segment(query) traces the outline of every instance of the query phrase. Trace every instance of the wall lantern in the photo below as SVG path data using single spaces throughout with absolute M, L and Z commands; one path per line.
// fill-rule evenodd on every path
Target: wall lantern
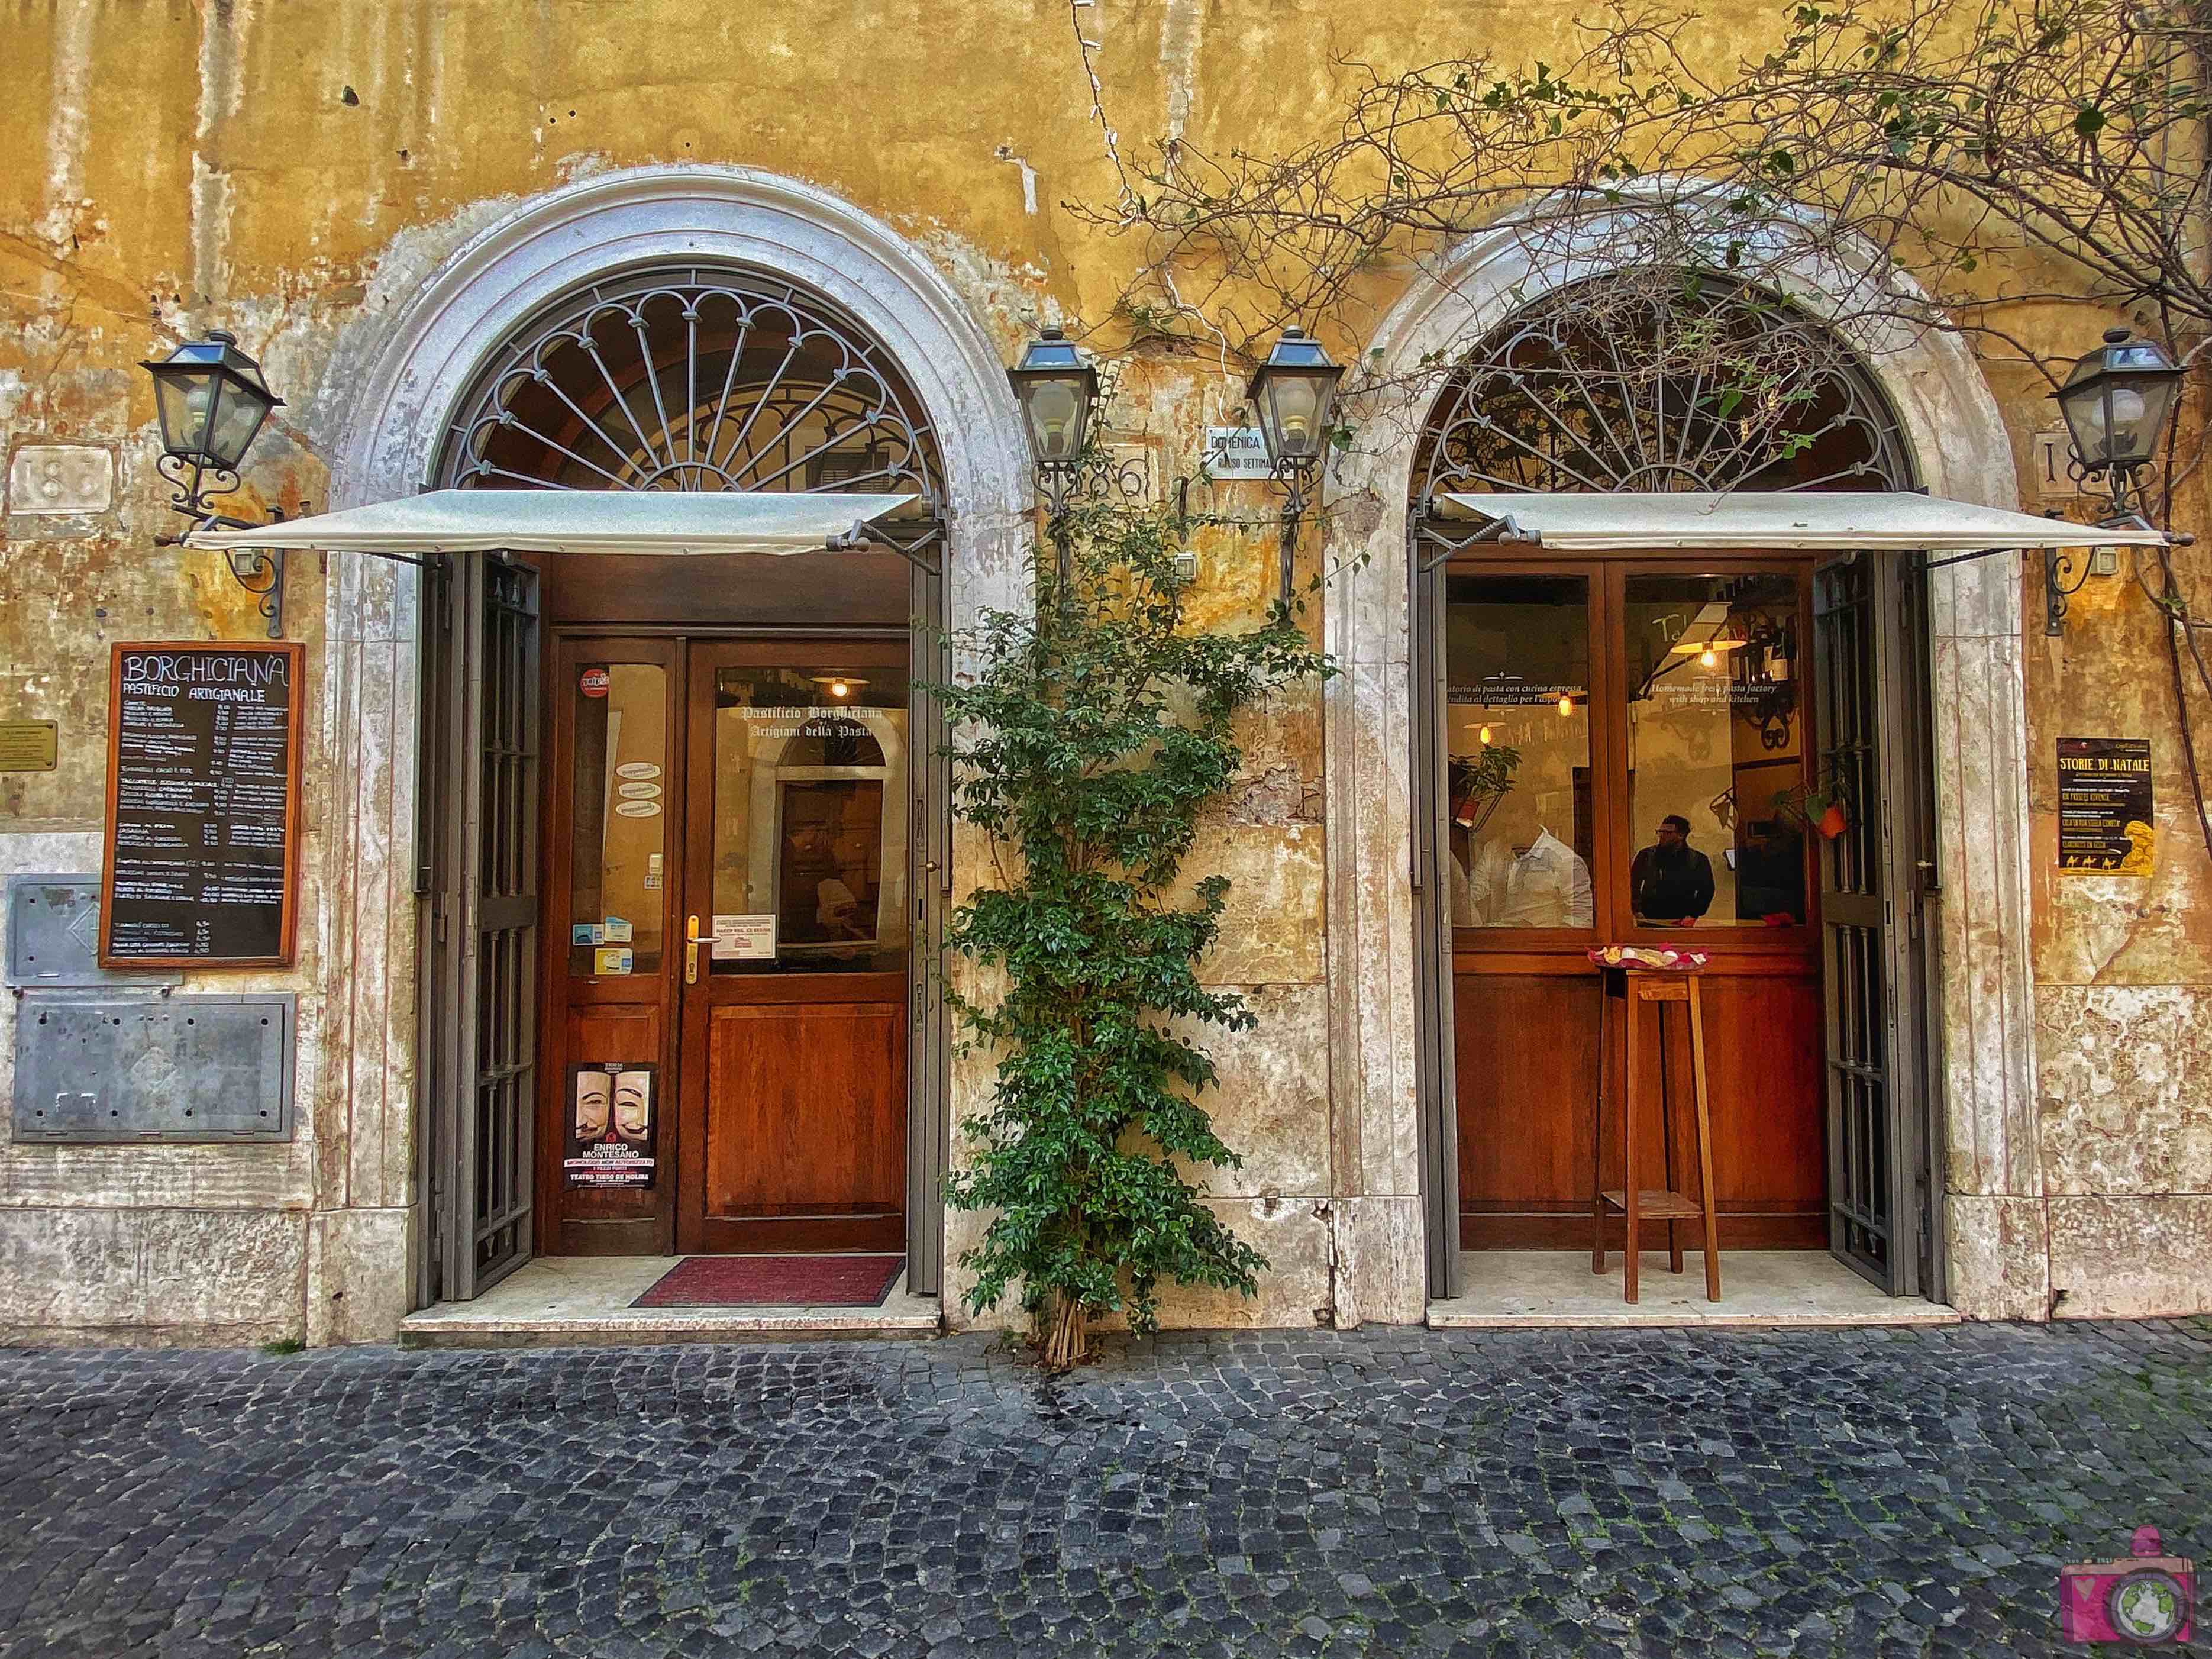
M 1280 554 L 1280 599 L 1286 606 L 1291 598 L 1293 556 L 1298 525 L 1308 505 L 1308 495 L 1318 464 L 1326 453 L 1333 429 L 1334 403 L 1343 370 L 1303 328 L 1288 328 L 1253 376 L 1247 395 L 1258 419 L 1273 476 L 1285 493 Z
M 212 512 L 205 497 L 229 493 L 240 488 L 240 467 L 268 415 L 284 403 L 268 389 L 257 361 L 238 349 L 234 335 L 212 330 L 203 342 L 182 343 L 164 361 L 141 362 L 153 378 L 163 448 L 156 470 L 174 490 L 170 507 L 195 521 L 194 528 L 249 528 L 252 524 Z M 270 638 L 281 635 L 284 554 L 239 549 L 227 554 L 234 580 L 259 598 Z M 157 544 L 179 545 L 184 538 L 156 538 Z
M 1097 371 L 1059 327 L 1045 327 L 1028 346 L 1020 362 L 1006 373 L 1021 410 L 1031 456 L 1048 501 L 1048 520 L 1058 550 L 1060 574 L 1064 584 L 1068 575 L 1069 550 L 1064 535 L 1064 514 L 1085 446 L 1091 416 L 1098 395 L 1099 380 Z
M 2137 476 L 2153 459 L 2172 415 L 2185 372 L 2156 341 L 2134 338 L 2125 327 L 2106 329 L 2102 345 L 2079 359 L 2064 384 L 2053 394 L 2069 428 L 2074 460 L 2086 477 L 2108 477 L 2113 511 L 2110 522 L 2132 521 L 2148 526 L 2136 490 Z M 2100 569 L 2095 553 L 2081 563 L 2078 575 L 2072 551 L 2045 550 L 2047 634 L 2062 634 L 2068 599 L 2094 574 L 2114 574 L 2117 556 L 2106 552 L 2107 564 Z

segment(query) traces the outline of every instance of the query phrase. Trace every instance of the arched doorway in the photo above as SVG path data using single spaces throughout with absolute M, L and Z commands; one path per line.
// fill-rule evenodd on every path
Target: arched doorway
M 1642 554 L 1574 561 L 1451 545 L 1428 509 L 1451 491 L 1698 491 L 1911 489 L 1916 482 L 1899 424 L 1879 387 L 1846 345 L 1793 302 L 1711 270 L 1607 270 L 1559 285 L 1489 330 L 1455 369 L 1420 426 L 1411 487 L 1418 836 L 1437 875 L 1416 915 L 1431 1030 L 1423 1085 L 1447 1101 L 1453 1157 L 1431 1160 L 1452 1249 L 1588 1249 L 1599 1020 L 1585 952 L 1597 942 L 1691 943 L 1713 957 L 1706 979 L 1722 1248 L 1826 1248 L 1890 1291 L 1918 1290 L 1929 1278 L 1919 949 L 1911 870 L 1930 835 L 1916 579 L 1871 561 Z M 1817 801 L 1840 781 L 1862 808 L 1832 842 L 1816 834 Z M 1662 1145 L 1648 1116 L 1644 1168 L 1682 1168 L 1689 1146 Z M 1686 1069 L 1647 1039 L 1646 1066 Z
M 431 574 L 426 811 L 433 890 L 446 896 L 425 968 L 432 1164 L 448 1174 L 434 1225 L 436 1295 L 469 1297 L 535 1255 L 905 1250 L 918 1220 L 934 1268 L 934 1187 L 942 1112 L 938 1012 L 918 947 L 933 934 L 947 858 L 938 768 L 934 711 L 914 692 L 916 641 L 942 620 L 946 483 L 936 430 L 923 401 L 873 329 L 827 295 L 739 262 L 638 262 L 562 289 L 510 325 L 455 398 L 434 454 L 434 481 L 455 489 L 902 495 L 909 501 L 884 524 L 902 550 L 675 559 L 613 555 L 462 556 Z

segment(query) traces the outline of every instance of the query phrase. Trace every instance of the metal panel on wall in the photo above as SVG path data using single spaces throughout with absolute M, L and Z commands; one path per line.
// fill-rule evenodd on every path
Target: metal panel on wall
M 13 1139 L 19 1143 L 285 1141 L 291 1138 L 295 998 L 289 994 L 160 995 L 106 995 L 54 991 L 31 994 L 17 1007 L 12 1111 Z
M 25 990 L 126 985 L 149 988 L 181 983 L 181 972 L 172 967 L 102 968 L 98 959 L 100 876 L 95 874 L 13 875 L 7 881 L 6 984 Z

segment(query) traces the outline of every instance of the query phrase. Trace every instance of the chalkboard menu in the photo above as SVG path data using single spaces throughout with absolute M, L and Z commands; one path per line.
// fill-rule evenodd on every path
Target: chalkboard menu
M 100 957 L 103 966 L 289 965 L 295 951 L 299 775 L 302 727 L 301 644 L 167 643 L 116 645 L 112 659 L 109 793 Z

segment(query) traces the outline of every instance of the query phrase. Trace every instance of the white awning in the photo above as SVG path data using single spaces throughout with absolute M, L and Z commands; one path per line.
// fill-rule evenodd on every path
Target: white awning
M 184 538 L 189 547 L 213 550 L 317 550 L 403 556 L 488 551 L 651 555 L 787 554 L 850 548 L 868 540 L 867 526 L 915 500 L 912 495 L 446 489 L 247 529 L 195 531 Z
M 1742 492 L 1729 493 L 1449 494 L 1438 498 L 1449 517 L 1502 526 L 1502 537 L 1565 551 L 1600 552 L 1642 550 L 1883 550 L 1969 553 L 2015 549 L 2166 544 L 2168 538 L 2149 528 L 2090 526 L 1908 492 Z

